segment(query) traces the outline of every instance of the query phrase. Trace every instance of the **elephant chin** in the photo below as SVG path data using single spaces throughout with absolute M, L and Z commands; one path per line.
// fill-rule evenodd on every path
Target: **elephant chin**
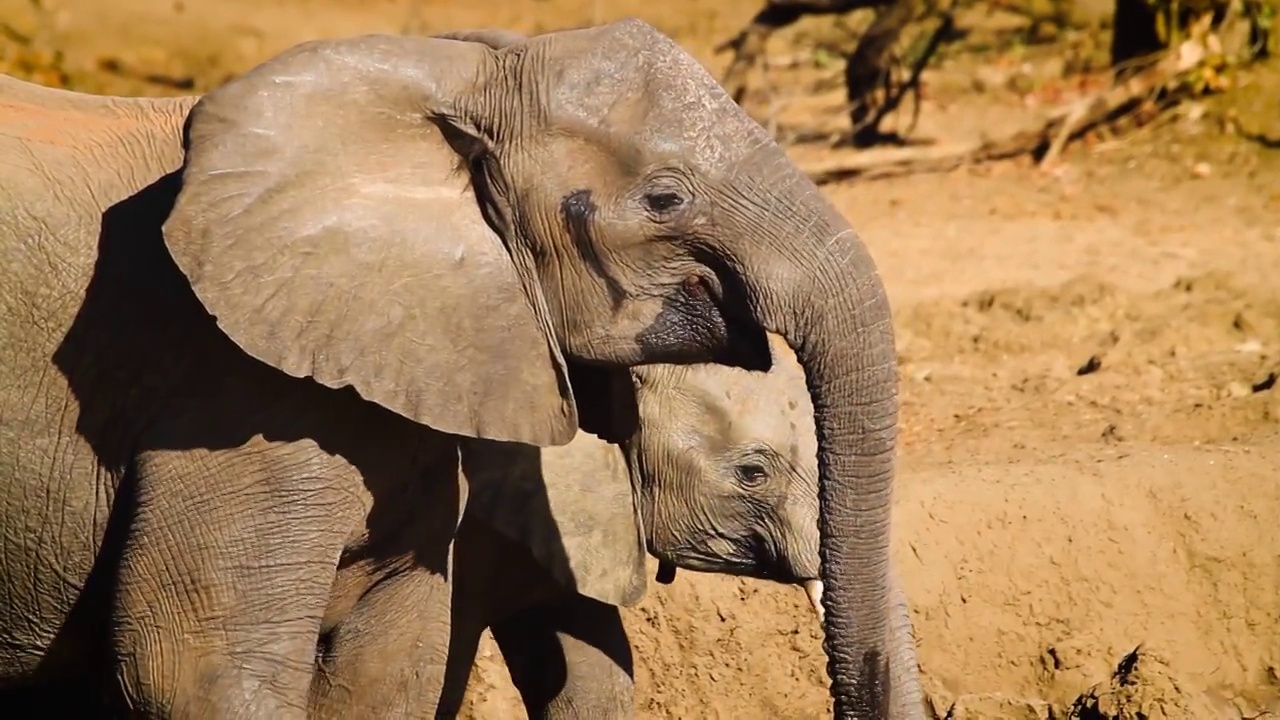
M 818 579 L 811 579 L 803 582 L 803 588 L 811 604 L 817 615 L 820 622 L 824 619 L 824 609 L 822 603 L 824 586 L 822 581 Z

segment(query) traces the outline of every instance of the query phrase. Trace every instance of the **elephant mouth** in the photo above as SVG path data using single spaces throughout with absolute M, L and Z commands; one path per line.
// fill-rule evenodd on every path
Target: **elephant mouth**
M 796 573 L 789 564 L 779 561 L 773 556 L 767 559 L 758 557 L 751 561 L 727 562 L 722 558 L 704 558 L 697 555 L 654 553 L 660 562 L 655 579 L 659 584 L 669 584 L 674 581 L 677 568 L 698 572 L 704 572 L 747 577 L 801 587 L 820 623 L 825 614 L 822 602 L 824 584 L 821 579 Z

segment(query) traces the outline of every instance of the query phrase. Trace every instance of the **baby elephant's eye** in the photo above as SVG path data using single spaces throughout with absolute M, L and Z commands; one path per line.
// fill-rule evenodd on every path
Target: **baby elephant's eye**
M 656 213 L 667 213 L 680 207 L 684 203 L 684 199 L 679 193 L 667 191 L 648 193 L 644 198 L 647 206 L 650 210 Z
M 764 484 L 768 479 L 768 475 L 766 470 L 762 465 L 754 463 L 749 463 L 735 466 L 735 473 L 739 482 L 745 487 L 750 488 L 755 488 Z

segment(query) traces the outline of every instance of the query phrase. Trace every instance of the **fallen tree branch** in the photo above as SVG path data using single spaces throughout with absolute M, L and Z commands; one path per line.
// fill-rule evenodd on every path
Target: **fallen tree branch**
M 905 174 L 946 171 L 962 164 L 982 148 L 982 142 L 922 146 L 875 148 L 861 151 L 829 152 L 820 160 L 799 163 L 800 169 L 819 184 L 855 177 Z
M 195 88 L 196 80 L 194 76 L 186 75 L 177 76 L 159 72 L 141 70 L 127 64 L 118 58 L 110 57 L 98 58 L 97 66 L 100 71 L 123 78 L 135 80 L 150 84 L 178 90 L 191 90 Z
M 817 162 L 801 163 L 801 169 L 819 184 L 855 177 L 879 177 L 927 172 L 943 172 L 968 164 L 975 164 L 1027 155 L 1037 156 L 1041 165 L 1052 164 L 1068 142 L 1104 123 L 1112 121 L 1156 94 L 1180 74 L 1176 54 L 1166 54 L 1138 73 L 1108 89 L 1051 113 L 1040 127 L 1022 131 L 994 140 L 948 145 L 937 145 L 854 152 L 829 157 Z

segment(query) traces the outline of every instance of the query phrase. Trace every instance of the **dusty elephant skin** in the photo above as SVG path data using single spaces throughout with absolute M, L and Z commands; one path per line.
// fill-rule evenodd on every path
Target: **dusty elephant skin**
M 639 421 L 637 432 L 615 445 L 581 432 L 567 445 L 542 449 L 512 444 L 489 448 L 464 467 L 473 488 L 456 540 L 448 679 L 436 717 L 456 716 L 484 628 L 491 629 L 530 718 L 622 718 L 634 715 L 631 647 L 617 605 L 634 605 L 645 588 L 643 555 L 646 550 L 672 567 L 753 577 L 812 588 L 819 581 L 818 480 L 812 411 L 803 372 L 788 347 L 772 335 L 773 367 L 765 374 L 712 365 L 651 365 L 633 369 Z M 895 582 L 889 637 L 894 718 L 925 718 L 906 598 Z M 545 489 L 551 513 L 531 515 L 527 509 Z M 643 537 L 625 531 L 634 505 L 639 512 Z M 560 542 L 571 563 L 571 575 L 557 573 Z
M 550 34 L 499 49 L 461 40 L 372 36 L 297 45 L 200 100 L 151 101 L 92 97 L 5 80 L 0 156 L 5 158 L 1 339 L 7 380 L 0 430 L 5 525 L 0 683 L 22 690 L 71 679 L 118 687 L 135 712 L 153 716 L 349 716 L 353 686 L 368 690 L 359 713 L 399 712 L 420 699 L 379 689 L 411 686 L 430 698 L 444 663 L 431 640 L 448 629 L 448 616 L 396 623 L 443 592 L 442 573 L 467 488 L 457 474 L 458 436 L 561 446 L 582 426 L 609 437 L 608 421 L 631 422 L 609 376 L 637 363 L 710 361 L 750 368 L 769 367 L 764 330 L 785 337 L 806 373 L 818 437 L 820 557 L 832 688 L 838 717 L 881 718 L 888 712 L 888 536 L 897 404 L 892 329 L 882 284 L 860 240 L 805 176 L 676 44 L 639 20 Z M 402 665 L 374 668 L 364 657 L 397 651 Z M 101 659 L 117 667 L 111 678 L 97 674 Z

